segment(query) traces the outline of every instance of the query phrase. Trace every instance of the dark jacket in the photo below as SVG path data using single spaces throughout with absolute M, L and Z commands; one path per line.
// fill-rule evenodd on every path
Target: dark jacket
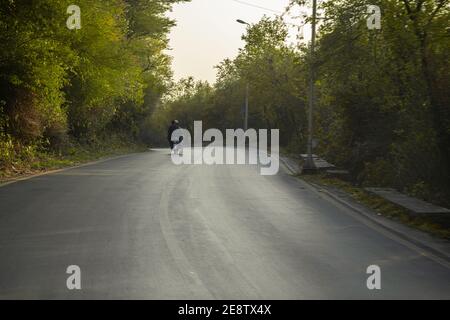
M 171 125 L 168 130 L 168 141 L 171 142 L 172 133 L 176 130 L 180 128 L 179 125 L 175 124 L 171 124 Z

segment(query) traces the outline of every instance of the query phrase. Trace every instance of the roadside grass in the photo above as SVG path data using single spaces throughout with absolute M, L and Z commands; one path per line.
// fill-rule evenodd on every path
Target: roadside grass
M 371 194 L 363 189 L 345 181 L 335 178 L 328 177 L 323 174 L 315 175 L 297 175 L 297 177 L 307 182 L 313 183 L 320 186 L 336 188 L 345 192 L 354 200 L 359 203 L 364 205 L 385 217 L 391 219 L 441 238 L 450 240 L 450 216 L 443 214 L 416 215 L 412 215 L 407 209 L 394 204 L 376 195 Z
M 11 162 L 8 166 L 4 166 L 0 168 L 0 184 L 19 178 L 31 175 L 78 165 L 89 162 L 130 153 L 139 152 L 143 152 L 148 149 L 145 145 L 131 144 L 112 144 L 98 145 L 89 147 L 77 145 L 71 147 L 63 153 L 49 152 L 35 152 L 32 156 L 25 159 L 18 158 Z

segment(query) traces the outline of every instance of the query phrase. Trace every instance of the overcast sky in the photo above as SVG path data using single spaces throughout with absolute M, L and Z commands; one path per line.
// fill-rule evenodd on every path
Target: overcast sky
M 177 26 L 173 28 L 170 37 L 170 44 L 171 50 L 167 53 L 173 57 L 173 67 L 175 79 L 179 79 L 183 77 L 192 76 L 199 80 L 207 80 L 214 83 L 217 73 L 213 67 L 226 58 L 234 58 L 237 54 L 239 48 L 244 46 L 241 38 L 246 26 L 236 22 L 236 19 L 241 19 L 249 23 L 257 23 L 264 15 L 273 16 L 284 11 L 290 0 L 193 0 L 188 3 L 176 4 L 169 16 L 177 21 Z M 258 8 L 262 7 L 267 9 Z

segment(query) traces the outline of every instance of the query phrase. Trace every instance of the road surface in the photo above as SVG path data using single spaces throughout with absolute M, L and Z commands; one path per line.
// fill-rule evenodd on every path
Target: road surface
M 227 166 L 173 166 L 167 150 L 155 150 L 145 153 L 130 155 L 90 165 L 41 176 L 0 187 L 0 298 L 39 299 L 345 299 L 450 298 L 450 269 L 423 255 L 373 226 L 358 215 L 332 202 L 297 179 L 281 171 L 277 176 L 261 176 L 256 166 L 235 165 Z M 81 268 L 81 290 L 68 290 L 66 269 L 71 264 Z M 381 290 L 367 290 L 368 265 L 378 265 L 381 269 Z

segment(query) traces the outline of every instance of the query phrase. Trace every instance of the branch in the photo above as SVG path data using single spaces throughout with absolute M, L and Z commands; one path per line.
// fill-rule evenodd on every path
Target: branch
M 405 6 L 407 12 L 410 17 L 411 17 L 411 15 L 412 11 L 408 0 L 403 0 L 403 2 Z

